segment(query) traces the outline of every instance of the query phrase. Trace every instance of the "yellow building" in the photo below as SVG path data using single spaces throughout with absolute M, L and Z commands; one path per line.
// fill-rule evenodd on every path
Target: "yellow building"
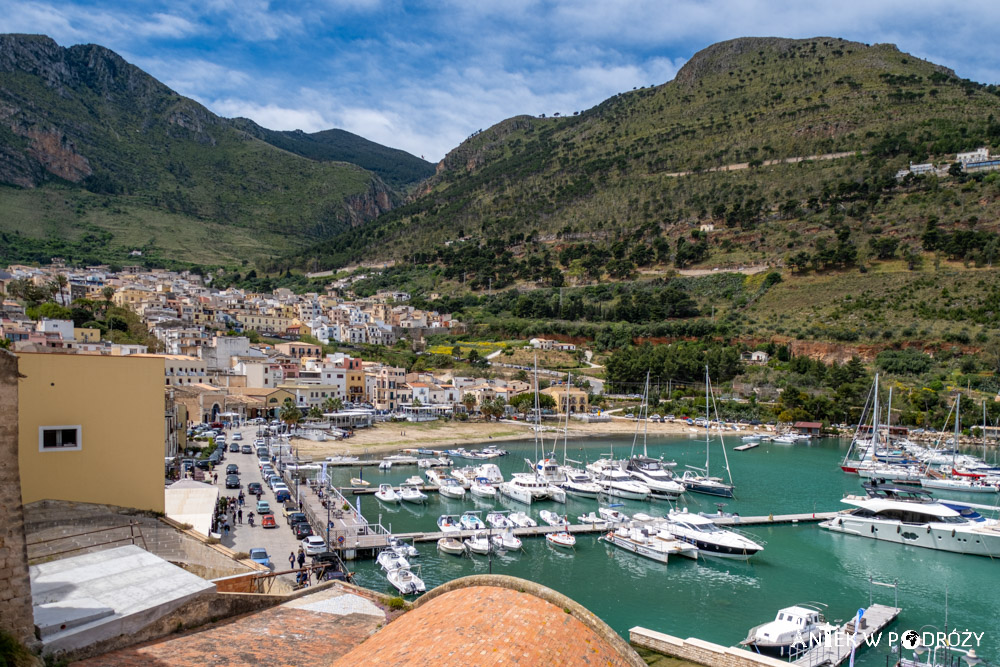
M 105 504 L 163 512 L 164 508 L 164 403 L 163 362 L 161 358 L 128 356 L 124 357 L 45 353 L 39 354 L 23 353 L 19 355 L 20 382 L 19 387 L 19 460 L 23 503 L 47 499 Z
M 540 393 L 549 395 L 556 401 L 558 412 L 564 414 L 568 411 L 572 414 L 574 413 L 587 412 L 588 408 L 588 394 L 583 390 L 576 387 L 570 387 L 567 393 L 566 385 L 556 385 L 542 390 Z
M 90 328 L 73 328 L 74 335 L 74 339 L 79 342 L 94 343 L 100 342 L 100 329 Z

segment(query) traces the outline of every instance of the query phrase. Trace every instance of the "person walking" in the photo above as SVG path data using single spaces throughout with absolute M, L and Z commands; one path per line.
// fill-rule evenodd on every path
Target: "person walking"
M 228 521 L 229 520 L 226 520 L 223 525 L 223 535 L 228 538 L 230 531 L 230 525 Z
M 243 523 L 243 513 L 242 509 L 238 509 L 237 515 L 238 523 L 241 524 Z
M 305 557 L 304 551 L 300 548 L 298 554 L 298 564 L 300 568 L 304 567 Z
M 289 558 L 290 568 L 295 569 L 296 557 L 294 552 L 290 552 Z
M 217 484 L 218 482 L 218 475 L 217 473 L 213 473 L 213 483 Z

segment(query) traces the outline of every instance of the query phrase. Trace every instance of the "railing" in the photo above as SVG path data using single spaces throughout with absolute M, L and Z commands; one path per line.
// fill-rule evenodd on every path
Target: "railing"
M 54 552 L 48 552 L 43 555 L 29 557 L 29 561 L 63 554 L 121 542 L 130 542 L 136 546 L 136 540 L 141 540 L 143 549 L 148 550 L 146 542 L 141 530 L 141 523 L 131 521 L 127 524 L 78 533 L 27 543 L 27 548 L 64 540 L 68 540 L 83 536 L 118 530 L 129 529 L 129 535 L 118 539 L 111 539 L 101 542 L 96 542 Z

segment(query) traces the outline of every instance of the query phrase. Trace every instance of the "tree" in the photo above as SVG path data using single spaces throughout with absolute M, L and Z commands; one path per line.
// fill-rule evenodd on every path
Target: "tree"
M 288 426 L 291 431 L 302 418 L 302 413 L 295 405 L 291 398 L 287 398 L 281 408 L 279 415 L 279 419 Z
M 461 401 L 467 412 L 471 413 L 477 402 L 476 396 L 470 393 L 465 393 L 462 397 Z
M 338 397 L 328 397 L 323 403 L 323 408 L 327 413 L 343 411 L 343 401 Z
M 315 419 L 319 419 L 322 418 L 323 414 L 322 410 L 317 406 L 312 406 L 308 412 L 308 417 Z

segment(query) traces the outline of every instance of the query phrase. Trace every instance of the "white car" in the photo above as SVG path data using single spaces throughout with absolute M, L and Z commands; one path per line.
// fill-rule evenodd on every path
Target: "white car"
M 306 538 L 301 541 L 302 547 L 306 555 L 313 556 L 326 551 L 326 541 L 321 537 L 314 535 Z
M 237 441 L 242 441 L 243 437 L 241 433 L 237 432 L 232 434 L 232 440 Z
M 256 438 L 254 442 L 254 446 L 259 447 L 266 446 L 266 441 L 262 438 Z

